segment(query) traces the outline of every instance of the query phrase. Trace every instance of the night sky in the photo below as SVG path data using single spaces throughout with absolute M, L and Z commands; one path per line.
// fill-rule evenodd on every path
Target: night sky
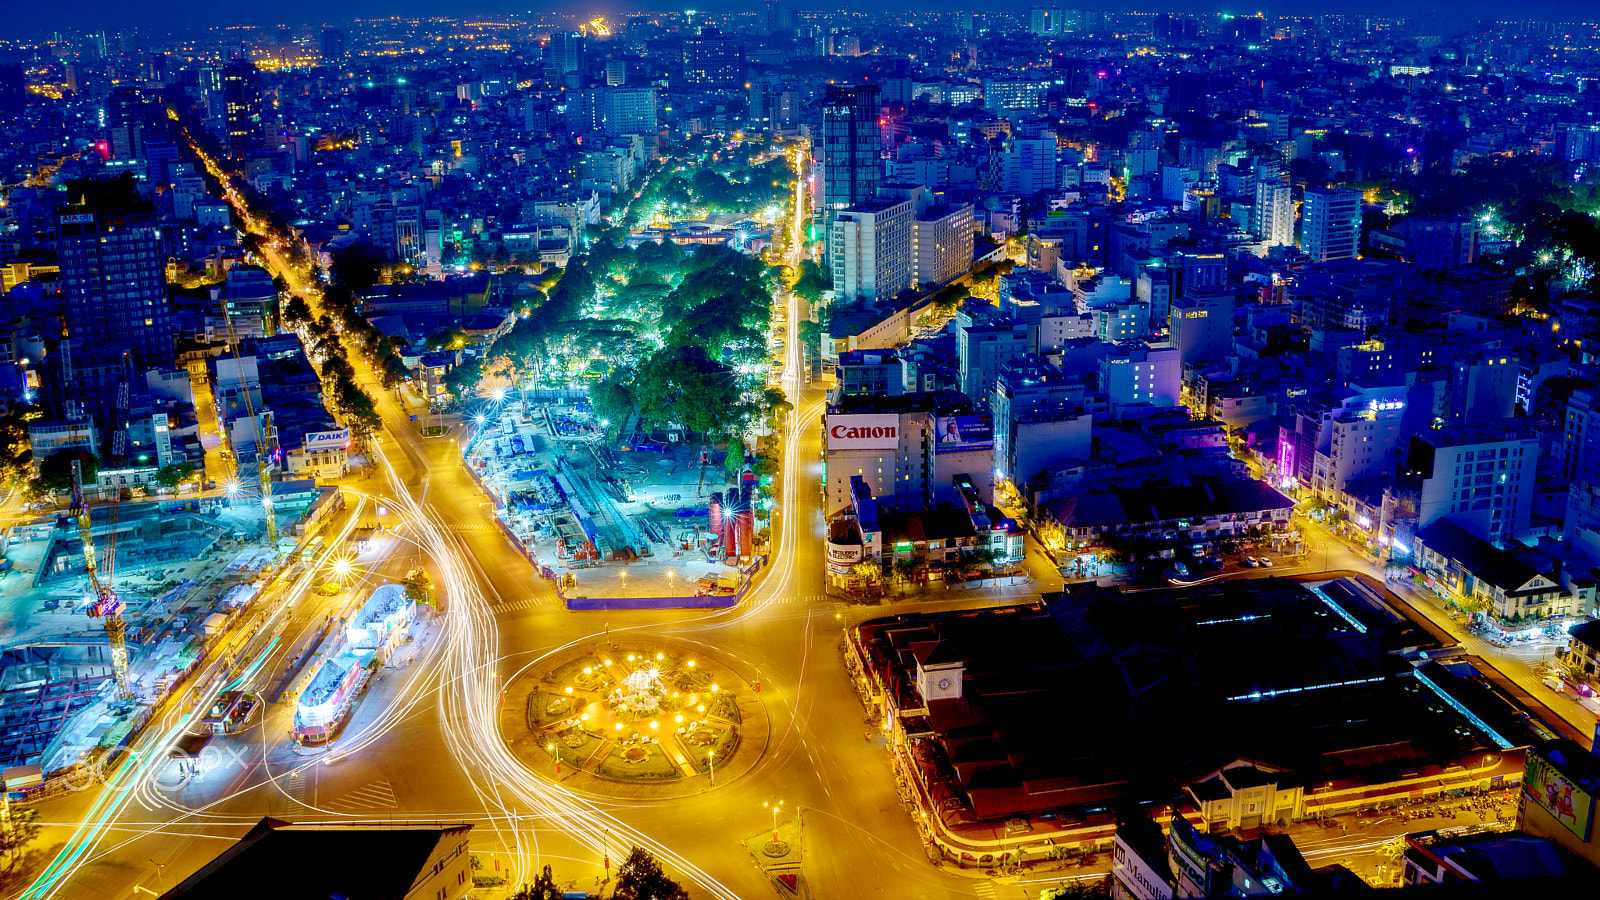
M 335 23 L 357 17 L 399 15 L 432 15 L 455 16 L 525 12 L 531 8 L 525 0 L 475 0 L 459 3 L 420 0 L 284 0 L 268 3 L 219 3 L 214 0 L 73 0 L 69 2 L 8 4 L 7 22 L 13 33 L 23 30 L 132 27 L 162 31 L 180 29 L 185 25 Z M 1442 6 L 1428 0 L 1398 0 L 1394 3 L 1362 0 L 1291 0 L 1264 7 L 1269 14 L 1374 13 L 1393 16 L 1448 15 L 1467 27 L 1479 18 L 1538 17 L 1569 21 L 1580 18 L 1600 20 L 1600 3 L 1595 0 L 1523 0 L 1514 4 L 1490 0 L 1458 0 Z M 1244 1 L 1208 3 L 1179 0 L 1150 0 L 1126 6 L 1105 0 L 1080 0 L 1069 5 L 1122 9 L 1203 13 L 1211 11 L 1253 12 L 1263 6 Z M 572 13 L 617 15 L 625 10 L 692 8 L 714 11 L 748 9 L 750 4 L 729 0 L 703 0 L 677 5 L 656 2 L 631 5 L 594 0 L 586 4 L 564 4 L 559 8 Z M 842 3 L 828 8 L 868 11 L 905 8 L 901 3 Z M 928 0 L 918 8 L 959 10 L 974 8 L 969 4 Z M 822 9 L 821 4 L 801 3 L 801 9 Z M 1019 3 L 1019 11 L 1033 4 Z

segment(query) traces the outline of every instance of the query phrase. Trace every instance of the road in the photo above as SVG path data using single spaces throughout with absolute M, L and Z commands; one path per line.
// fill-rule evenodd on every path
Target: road
M 561 883 L 592 889 L 634 843 L 654 851 L 694 897 L 767 898 L 772 890 L 739 843 L 771 826 L 764 802 L 783 801 L 804 823 L 808 887 L 815 898 L 1021 898 L 1049 883 L 1001 884 L 931 866 L 898 794 L 885 749 L 863 738 L 865 714 L 839 657 L 844 629 L 890 609 L 845 606 L 824 597 L 820 467 L 822 396 L 801 373 L 800 300 L 785 291 L 778 298 L 788 306 L 783 384 L 796 407 L 783 433 L 783 469 L 776 513 L 772 565 L 738 608 L 721 611 L 619 611 L 571 614 L 492 523 L 481 495 L 460 462 L 461 425 L 436 438 L 422 438 L 399 399 L 382 389 L 358 357 L 352 360 L 386 425 L 368 444 L 377 472 L 348 486 L 364 509 L 351 523 L 382 505 L 398 538 L 385 574 L 426 563 L 445 606 L 408 667 L 387 671 L 330 753 L 302 758 L 283 742 L 287 707 L 274 705 L 247 731 L 219 743 L 231 751 L 196 782 L 168 790 L 156 783 L 154 761 L 191 712 L 169 708 L 141 745 L 145 762 L 111 788 L 47 803 L 42 814 L 53 824 L 39 848 L 40 862 L 56 860 L 26 896 L 119 897 L 171 884 L 201 866 L 264 815 L 314 822 L 405 819 L 473 822 L 472 852 L 516 882 L 551 864 Z M 520 764 L 499 741 L 499 689 L 523 667 L 575 643 L 637 637 L 694 646 L 760 683 L 770 723 L 764 755 L 749 771 L 674 802 L 614 801 L 580 795 Z M 269 673 L 304 646 L 306 629 L 332 604 L 303 597 L 284 606 L 300 629 L 260 662 Z M 976 591 L 896 601 L 891 611 L 988 605 L 1018 597 L 1014 590 Z M 269 243 L 261 254 L 276 274 L 314 303 L 316 290 Z M 798 179 L 790 252 L 797 263 L 804 217 L 804 177 Z
M 345 525 L 370 524 L 379 505 L 395 537 L 385 559 L 372 561 L 371 576 L 394 576 L 418 563 L 428 566 L 446 609 L 427 624 L 409 665 L 385 671 L 330 752 L 302 757 L 285 740 L 289 707 L 275 702 L 245 732 L 216 742 L 225 752 L 196 780 L 177 786 L 156 762 L 195 710 L 171 703 L 141 744 L 142 761 L 107 789 L 73 794 L 43 807 L 48 826 L 31 870 L 45 873 L 25 896 L 126 897 L 138 890 L 161 889 L 197 869 L 265 814 L 310 823 L 397 819 L 466 821 L 476 825 L 471 846 L 488 870 L 524 880 L 548 863 L 563 884 L 593 889 L 633 843 L 655 851 L 695 897 L 767 898 L 771 889 L 739 843 L 771 826 L 764 803 L 780 800 L 804 822 L 807 881 L 814 897 L 1020 898 L 1051 883 L 1048 877 L 1003 885 L 931 866 L 895 787 L 886 750 L 863 738 L 865 713 L 839 659 L 843 630 L 888 608 L 846 606 L 824 598 L 820 466 L 822 397 L 802 374 L 799 298 L 781 292 L 787 311 L 783 386 L 796 407 L 783 433 L 783 469 L 774 528 L 773 563 L 747 599 L 733 610 L 570 613 L 492 523 L 482 496 L 460 462 L 461 425 L 425 439 L 409 420 L 410 411 L 356 357 L 352 360 L 386 425 L 368 445 L 377 472 L 346 483 L 355 506 Z M 499 688 L 526 666 L 573 643 L 638 637 L 695 646 L 763 685 L 761 697 L 771 719 L 765 754 L 748 772 L 671 802 L 616 802 L 577 794 L 512 758 L 499 739 Z M 303 650 L 340 598 L 319 598 L 299 579 L 285 587 L 286 638 L 260 658 L 258 670 L 270 675 Z M 1363 558 L 1340 540 L 1308 528 L 1306 558 L 1265 570 L 1230 570 L 1224 578 L 1346 569 L 1370 571 Z M 1012 603 L 1017 591 L 1000 588 L 896 600 L 892 612 Z M 267 241 L 260 255 L 291 290 L 315 302 L 316 288 Z M 1309 853 L 1320 858 L 1361 852 L 1387 831 L 1315 839 Z M 1508 667 L 1508 675 L 1537 695 L 1537 682 L 1512 665 L 1531 651 L 1500 651 L 1462 634 L 1466 647 Z M 797 265 L 802 251 L 804 177 L 799 177 L 788 251 Z M 1035 548 L 1029 558 L 1038 591 L 1057 587 Z

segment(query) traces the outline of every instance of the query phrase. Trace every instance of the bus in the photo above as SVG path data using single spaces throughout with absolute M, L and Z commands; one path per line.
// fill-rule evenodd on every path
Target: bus
M 229 734 L 239 730 L 258 701 L 256 694 L 242 691 L 226 691 L 217 696 L 208 712 L 202 719 L 202 727 L 214 735 Z
M 311 561 L 322 548 L 325 543 L 325 535 L 318 534 L 307 541 L 305 548 L 302 554 L 304 560 Z

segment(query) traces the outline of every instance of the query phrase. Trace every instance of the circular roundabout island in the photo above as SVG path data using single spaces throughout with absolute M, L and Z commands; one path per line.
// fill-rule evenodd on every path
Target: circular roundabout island
M 520 672 L 507 687 L 501 709 L 501 734 L 512 753 L 533 771 L 584 793 L 623 799 L 667 799 L 702 792 L 731 781 L 750 769 L 764 752 L 769 723 L 756 688 L 726 664 L 702 650 L 663 640 L 596 641 L 558 653 Z

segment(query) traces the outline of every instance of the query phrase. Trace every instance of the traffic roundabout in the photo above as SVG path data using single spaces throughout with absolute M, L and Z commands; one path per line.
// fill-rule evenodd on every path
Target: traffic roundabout
M 501 734 L 508 748 L 530 770 L 576 791 L 620 799 L 666 799 L 699 793 L 733 781 L 753 766 L 763 752 L 769 724 L 757 690 L 725 663 L 697 648 L 662 640 L 596 641 L 570 648 L 520 672 L 506 687 L 500 714 Z

